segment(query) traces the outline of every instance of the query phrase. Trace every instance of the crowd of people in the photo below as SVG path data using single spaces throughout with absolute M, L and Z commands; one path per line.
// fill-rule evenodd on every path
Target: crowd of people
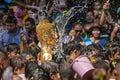
M 18 0 L 3 0 L 2 4 L 0 4 L 0 80 L 120 80 L 120 8 L 118 8 L 116 17 L 118 19 L 112 17 L 109 8 L 112 7 L 109 0 L 104 1 L 103 5 L 99 0 L 82 0 L 88 2 L 83 2 L 81 0 L 38 0 L 25 0 L 24 3 Z M 56 20 L 61 19 L 60 17 L 65 15 L 69 10 L 75 6 L 81 6 L 86 7 L 83 12 L 79 12 L 72 17 L 68 20 L 65 26 L 65 31 L 58 31 L 57 28 L 57 24 Z M 65 33 L 60 40 L 62 43 L 62 48 L 58 48 L 56 52 L 54 51 L 56 45 L 61 45 L 61 43 L 57 44 L 57 42 L 60 37 L 60 33 Z M 61 27 L 60 30 L 64 27 L 62 25 Z M 85 4 L 87 6 L 82 6 Z M 77 1 L 81 1 L 81 2 L 77 2 Z

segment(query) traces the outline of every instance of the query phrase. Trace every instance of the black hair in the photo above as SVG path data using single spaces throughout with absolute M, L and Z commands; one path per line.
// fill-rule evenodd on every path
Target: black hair
M 30 73 L 35 70 L 38 66 L 37 62 L 33 61 L 30 61 L 26 63 L 25 70 L 25 75 L 26 79 L 28 77 L 30 77 Z
M 60 72 L 61 78 L 62 80 L 66 79 L 69 80 L 73 80 L 73 77 L 75 73 L 71 68 L 71 65 L 68 63 L 62 63 L 64 64 L 60 64 Z
M 15 51 L 19 52 L 20 51 L 20 47 L 15 43 L 10 43 L 12 44 L 9 44 L 7 48 L 7 52 L 10 52 L 15 50 Z
M 106 59 L 110 60 L 109 59 L 109 58 L 114 57 L 115 53 L 119 51 L 120 53 L 120 51 L 119 47 L 110 47 L 112 48 L 108 48 L 106 51 L 106 55 L 105 53 Z
M 13 23 L 17 24 L 17 20 L 15 16 L 8 16 L 5 22 L 8 23 Z
M 33 18 L 28 18 L 24 21 L 27 22 L 27 21 L 31 23 L 29 24 L 32 24 L 34 27 L 35 23 L 35 22 Z
M 102 68 L 106 71 L 108 71 L 109 67 L 109 64 L 103 60 L 101 60 L 97 61 L 97 62 L 93 64 L 95 68 L 99 69 Z
M 93 10 L 89 9 L 88 11 L 87 9 L 86 16 L 87 14 L 87 13 L 91 12 L 93 15 L 94 17 L 94 13 Z
M 26 61 L 23 57 L 19 56 L 17 57 L 15 57 L 11 59 L 10 63 L 11 67 L 12 65 L 13 71 L 17 68 L 18 69 L 23 69 L 21 68 L 25 67 Z
M 27 55 L 33 55 L 31 56 L 35 57 L 36 61 L 37 59 L 37 54 L 42 51 L 41 50 L 38 46 L 30 46 L 32 47 L 28 47 L 27 50 L 20 54 L 21 56 L 25 58 Z
M 48 75 L 49 80 L 50 78 L 50 73 L 54 74 L 59 72 L 59 68 L 57 63 L 50 61 L 52 62 L 46 62 L 42 63 L 42 65 L 41 66 Z
M 45 70 L 38 65 L 37 62 L 29 61 L 26 65 L 25 70 L 25 74 L 26 78 L 28 78 L 30 80 L 39 80 L 41 78 L 44 80 L 49 80 L 48 75 L 50 75 L 46 73 Z
M 73 24 L 73 28 L 78 25 L 81 26 L 83 25 L 82 22 L 78 21 Z
M 39 80 L 41 78 L 44 80 L 49 80 L 48 77 L 48 75 L 43 68 L 38 65 L 37 62 L 29 61 L 26 65 L 25 70 L 25 74 L 26 78 L 28 78 L 30 80 Z
M 91 34 L 93 33 L 91 32 L 95 29 L 98 29 L 101 33 L 102 31 L 102 30 L 101 26 L 92 26 L 90 29 Z
M 64 53 L 70 55 L 71 53 L 71 51 L 75 50 L 75 49 L 82 52 L 83 48 L 78 41 L 73 41 L 68 44 L 64 44 L 63 48 L 64 46 Z
M 105 60 L 106 56 L 105 58 L 105 54 L 98 53 L 98 54 L 93 55 L 92 58 L 93 56 L 96 60 L 97 61 L 101 60 Z

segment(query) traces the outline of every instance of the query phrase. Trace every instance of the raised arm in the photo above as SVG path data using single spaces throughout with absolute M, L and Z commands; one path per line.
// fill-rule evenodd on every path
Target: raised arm
M 118 31 L 118 27 L 115 27 L 112 32 L 111 34 L 110 41 L 113 41 L 114 38 L 117 31 Z
M 109 6 L 110 4 L 108 0 L 105 4 L 104 2 L 103 8 L 101 13 L 100 22 L 99 24 L 102 25 L 105 23 L 105 14 L 108 9 L 109 9 Z
M 28 46 L 26 37 L 21 31 L 20 36 L 21 40 L 20 47 L 20 52 L 22 52 L 26 50 L 27 50 Z

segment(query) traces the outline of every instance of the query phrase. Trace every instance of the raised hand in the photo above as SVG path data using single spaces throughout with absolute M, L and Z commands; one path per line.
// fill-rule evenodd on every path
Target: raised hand
M 103 10 L 108 10 L 110 5 L 109 0 L 108 0 L 104 3 L 103 7 Z

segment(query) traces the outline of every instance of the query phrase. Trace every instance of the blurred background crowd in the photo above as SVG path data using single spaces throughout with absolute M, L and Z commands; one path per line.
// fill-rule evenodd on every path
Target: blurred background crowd
M 0 80 L 120 80 L 120 0 L 0 0 Z

